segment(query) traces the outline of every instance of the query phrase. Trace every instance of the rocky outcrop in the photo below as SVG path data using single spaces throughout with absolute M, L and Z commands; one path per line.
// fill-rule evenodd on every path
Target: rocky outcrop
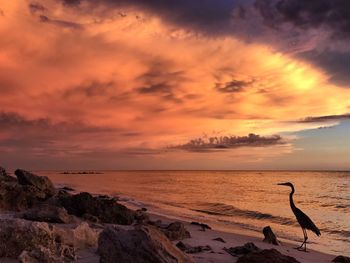
M 276 236 L 272 230 L 270 226 L 265 226 L 263 230 L 264 238 L 263 242 L 270 243 L 270 244 L 279 245 L 279 241 L 278 241 Z
M 93 196 L 90 194 L 85 192 L 74 195 L 72 195 L 62 190 L 56 197 L 57 204 L 65 208 L 69 214 L 74 215 L 78 217 L 82 217 L 87 214 L 95 217 L 99 220 L 104 223 L 110 223 L 126 225 L 133 224 L 135 212 L 131 210 L 124 206 L 120 204 L 118 204 L 114 198 L 98 197 Z
M 247 243 L 242 246 L 233 247 L 229 248 L 224 248 L 225 251 L 231 255 L 234 256 L 244 255 L 255 252 L 259 252 L 261 251 L 254 243 L 248 242 L 250 243 Z
M 188 254 L 193 254 L 200 253 L 206 251 L 212 251 L 212 249 L 209 245 L 203 246 L 192 246 L 188 244 L 186 244 L 181 241 L 176 244 L 176 245 L 180 250 Z
M 140 228 L 132 230 L 125 230 L 114 227 L 107 227 L 100 235 L 98 243 L 98 252 L 100 255 L 100 263 L 106 263 L 122 262 L 127 263 L 190 263 L 194 261 L 174 246 L 165 235 L 156 228 L 152 226 L 141 226 Z
M 23 214 L 23 218 L 29 220 L 42 222 L 57 223 L 61 223 L 65 224 L 74 222 L 74 216 L 69 215 L 66 210 L 65 208 L 55 206 L 47 204 L 44 204 L 27 211 Z
M 55 193 L 55 190 L 51 182 L 47 177 L 43 177 L 32 174 L 23 170 L 17 170 L 16 173 L 18 180 L 14 177 L 10 176 L 2 168 L 0 178 L 0 210 L 12 210 L 19 211 L 27 209 L 32 207 L 44 201 L 45 201 Z
M 339 263 L 350 263 L 350 257 L 342 256 L 340 256 L 342 255 L 338 256 L 332 260 L 332 262 Z
M 36 262 L 33 260 L 29 261 L 29 257 L 35 258 L 37 257 L 42 258 L 37 262 L 52 262 L 49 259 L 56 258 L 58 260 L 69 262 L 74 257 L 74 248 L 68 249 L 71 252 L 67 253 L 67 248 L 68 247 L 57 241 L 57 238 L 48 224 L 46 223 L 33 222 L 20 219 L 2 219 L 0 222 L 1 227 L 0 230 L 0 257 L 16 258 L 22 255 L 21 258 L 22 262 Z M 44 257 L 49 258 L 48 260 L 44 260 Z
M 9 175 L 6 170 L 2 167 L 0 167 L 0 182 L 16 182 L 16 178 Z
M 163 233 L 172 241 L 176 240 L 180 240 L 191 237 L 190 232 L 186 230 L 183 223 L 179 222 L 172 222 L 174 223 L 170 223 L 167 227 L 163 228 L 160 228 Z
M 18 182 L 20 185 L 31 186 L 35 188 L 44 194 L 44 199 L 46 199 L 54 195 L 55 193 L 55 189 L 51 181 L 45 176 L 38 176 L 31 173 L 27 171 L 21 169 L 17 169 L 15 172 L 16 177 L 17 175 Z
M 237 260 L 237 263 L 301 263 L 294 258 L 289 256 L 287 256 L 282 254 L 275 249 L 268 249 L 257 252 L 253 252 L 245 255 L 241 257 Z

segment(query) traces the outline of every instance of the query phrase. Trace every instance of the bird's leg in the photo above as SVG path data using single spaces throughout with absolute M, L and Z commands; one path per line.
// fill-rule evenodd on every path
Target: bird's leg
M 304 240 L 300 246 L 294 249 L 298 249 L 299 250 L 303 248 L 304 244 L 305 244 L 307 239 L 305 231 L 305 229 L 301 229 L 303 230 Z
M 306 229 L 304 229 L 304 243 L 305 247 L 304 248 L 304 252 L 307 252 L 306 247 L 307 242 L 308 238 Z

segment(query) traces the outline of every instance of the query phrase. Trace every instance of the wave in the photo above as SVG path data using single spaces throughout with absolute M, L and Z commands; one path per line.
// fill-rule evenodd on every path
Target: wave
M 235 207 L 234 206 L 221 203 L 201 203 L 198 208 L 192 209 L 194 211 L 204 213 L 211 215 L 228 216 L 236 216 L 254 219 L 265 220 L 269 220 L 267 221 L 273 222 L 284 225 L 296 225 L 295 221 L 285 217 L 277 216 L 271 214 L 258 212 L 258 211 L 247 210 L 243 210 Z

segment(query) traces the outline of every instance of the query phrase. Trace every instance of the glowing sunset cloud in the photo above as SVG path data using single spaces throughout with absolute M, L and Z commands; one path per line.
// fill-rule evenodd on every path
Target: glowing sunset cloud
M 296 147 L 300 131 L 334 125 L 346 120 L 349 109 L 350 85 L 338 64 L 332 67 L 333 59 L 328 64 L 320 54 L 340 50 L 350 57 L 343 37 L 331 44 L 329 40 L 333 33 L 331 25 L 303 28 L 285 18 L 284 12 L 263 1 L 247 1 L 244 5 L 237 1 L 219 1 L 215 4 L 192 1 L 202 11 L 197 14 L 192 4 L 187 10 L 185 1 L 174 4 L 172 13 L 159 1 L 149 4 L 142 1 L 100 1 L 98 5 L 91 1 L 9 1 L 1 0 L 0 31 L 2 37 L 0 43 L 0 151 L 8 165 L 20 164 L 42 168 L 90 166 L 94 168 L 218 168 L 233 169 L 238 162 L 241 167 L 269 167 L 273 160 L 283 159 L 284 167 L 298 165 L 287 160 L 302 151 L 303 146 Z M 186 145 L 194 139 L 243 137 L 253 133 L 258 136 L 253 143 L 236 144 L 232 147 L 215 146 L 215 151 L 187 151 Z M 284 42 L 285 28 L 299 34 L 299 40 L 318 31 L 319 36 L 288 48 L 289 43 Z M 281 25 L 280 29 L 273 28 L 262 11 L 269 7 Z M 210 160 L 205 166 L 201 165 L 202 160 Z M 281 138 L 271 142 L 268 138 Z M 253 31 L 260 27 L 260 34 Z M 328 119 L 321 116 L 336 116 Z

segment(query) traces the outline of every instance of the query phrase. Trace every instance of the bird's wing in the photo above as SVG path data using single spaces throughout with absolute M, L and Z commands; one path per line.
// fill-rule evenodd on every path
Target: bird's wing
M 298 221 L 301 226 L 302 227 L 308 229 L 312 231 L 318 236 L 322 235 L 321 234 L 320 230 L 318 228 L 308 216 L 303 212 L 300 209 L 296 208 L 295 213 L 296 217 Z

